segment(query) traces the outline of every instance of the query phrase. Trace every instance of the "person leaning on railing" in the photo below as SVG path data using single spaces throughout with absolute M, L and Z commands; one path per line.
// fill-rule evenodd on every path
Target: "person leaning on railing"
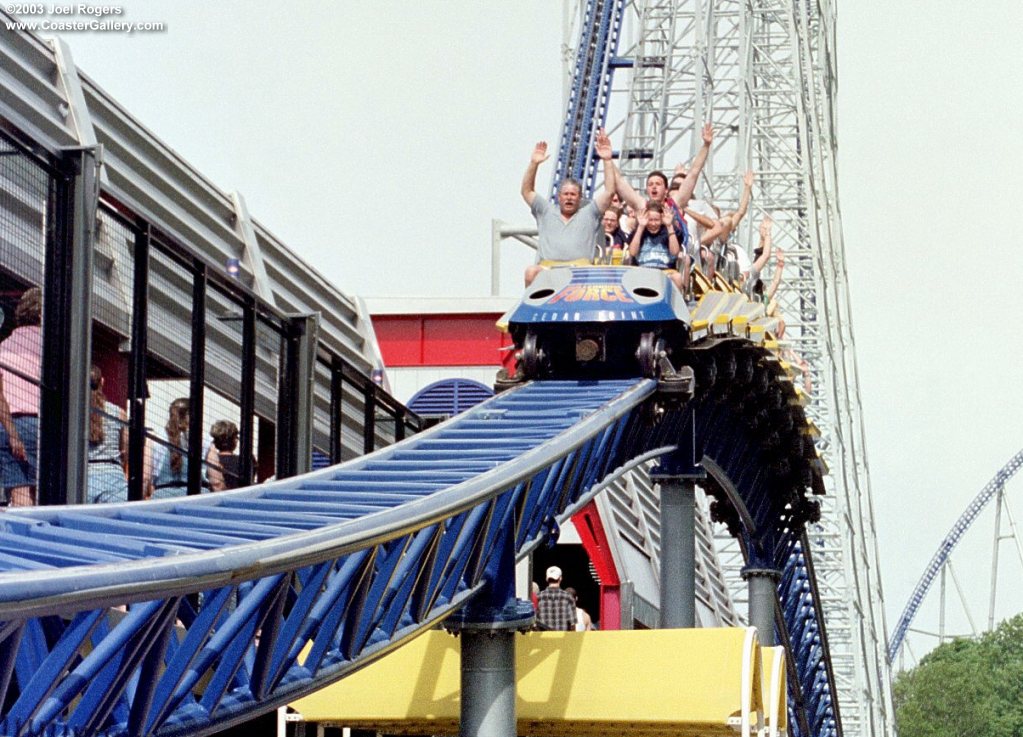
M 104 378 L 99 367 L 93 364 L 90 371 L 90 416 L 88 454 L 88 501 L 95 503 L 126 502 L 128 491 L 124 465 L 127 418 L 123 409 L 108 401 L 103 392 Z
M 15 329 L 0 346 L 0 396 L 0 425 L 4 433 L 0 441 L 0 473 L 7 498 L 12 506 L 30 506 L 35 504 L 38 452 L 39 379 L 42 347 L 41 319 L 42 313 L 42 292 L 37 286 L 23 292 L 15 310 Z
M 151 437 L 147 439 L 143 472 L 143 483 L 145 498 L 169 498 L 187 495 L 188 461 L 188 435 L 190 423 L 190 403 L 188 398 L 177 398 L 168 407 L 168 419 L 164 429 L 166 436 L 159 441 Z

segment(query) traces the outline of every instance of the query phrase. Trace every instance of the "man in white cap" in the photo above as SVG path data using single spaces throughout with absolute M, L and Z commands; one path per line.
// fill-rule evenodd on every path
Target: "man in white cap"
M 574 631 L 576 622 L 575 600 L 569 593 L 561 588 L 562 572 L 558 566 L 550 566 L 546 572 L 546 579 L 548 586 L 538 595 L 537 612 L 537 623 L 541 629 L 561 631 Z

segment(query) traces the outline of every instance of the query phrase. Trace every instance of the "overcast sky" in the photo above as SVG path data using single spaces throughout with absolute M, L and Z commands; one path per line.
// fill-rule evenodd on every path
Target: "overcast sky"
M 561 3 L 554 0 L 413 2 L 236 2 L 125 0 L 123 20 L 165 22 L 164 33 L 65 33 L 77 64 L 162 139 L 224 189 L 244 193 L 251 213 L 344 290 L 366 296 L 485 295 L 489 288 L 490 219 L 530 223 L 517 187 L 534 140 L 558 140 L 561 124 Z M 1019 204 L 1023 199 L 1023 58 L 1018 42 L 1023 6 L 1018 0 L 985 0 L 981 2 L 848 0 L 839 4 L 839 186 L 871 476 L 890 628 L 939 541 L 978 490 L 1020 446 L 1023 399 L 1017 319 L 1023 259 Z M 973 533 L 975 552 L 959 563 L 959 574 L 973 599 L 986 602 L 989 531 Z M 511 244 L 505 250 L 504 292 L 513 295 L 528 254 Z M 1023 481 L 1016 481 L 1009 494 L 1023 499 Z M 1023 502 L 1015 501 L 1016 518 L 1023 521 Z M 1018 563 L 1005 574 L 1020 580 Z

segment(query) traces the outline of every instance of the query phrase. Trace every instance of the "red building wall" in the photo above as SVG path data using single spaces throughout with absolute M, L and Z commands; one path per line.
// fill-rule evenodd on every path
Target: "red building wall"
M 457 314 L 391 315 L 373 315 L 373 324 L 385 364 L 389 367 L 433 366 L 508 366 L 514 363 L 514 351 L 501 349 L 512 344 L 510 337 L 497 329 L 495 324 L 500 314 Z

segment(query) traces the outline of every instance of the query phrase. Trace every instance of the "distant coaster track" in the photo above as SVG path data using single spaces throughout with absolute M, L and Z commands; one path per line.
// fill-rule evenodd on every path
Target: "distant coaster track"
M 1004 489 L 1005 484 L 1023 467 L 1023 449 L 1010 459 L 980 491 L 957 520 L 932 557 L 910 596 L 889 641 L 888 650 L 889 661 L 893 661 L 899 653 L 911 625 L 931 586 L 942 567 L 949 559 L 953 550 L 966 532 L 991 500 Z
M 556 166 L 553 179 L 554 187 L 565 177 L 572 177 L 582 182 L 584 192 L 588 197 L 592 192 L 594 184 L 593 146 L 595 134 L 605 123 L 614 70 L 618 62 L 615 57 L 618 47 L 626 0 L 589 0 L 586 5 L 585 14 L 582 24 Z

